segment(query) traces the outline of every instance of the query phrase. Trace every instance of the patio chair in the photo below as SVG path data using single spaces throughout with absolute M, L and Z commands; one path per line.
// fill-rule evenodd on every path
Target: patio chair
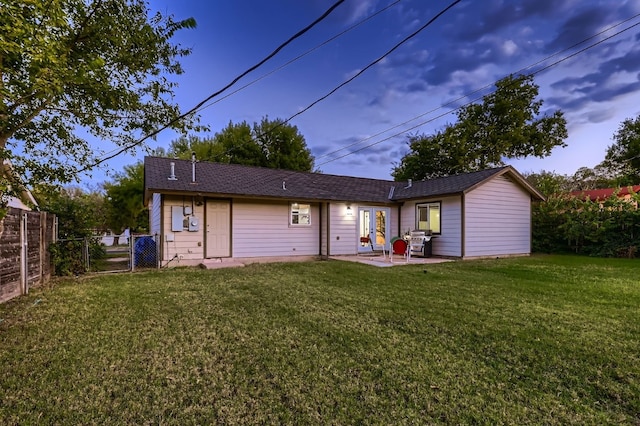
M 360 237 L 360 241 L 364 248 L 365 244 L 366 245 L 371 249 L 371 253 L 375 253 L 374 245 L 373 240 L 371 237 L 371 233 L 365 237 Z M 386 259 L 386 255 L 384 243 L 381 245 L 383 258 Z
M 409 247 L 407 241 L 401 238 L 397 238 L 392 241 L 390 252 L 390 260 L 393 264 L 393 259 L 394 255 L 399 256 L 403 256 L 408 263 L 410 254 L 408 249 Z

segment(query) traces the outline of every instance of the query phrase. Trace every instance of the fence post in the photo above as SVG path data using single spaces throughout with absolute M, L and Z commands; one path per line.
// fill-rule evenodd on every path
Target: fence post
M 160 245 L 159 234 L 155 232 L 154 237 L 154 241 L 156 242 L 155 246 L 156 250 L 156 269 L 160 269 L 161 264 L 160 253 Z
M 131 232 L 128 238 L 129 251 L 130 267 L 130 271 L 134 273 L 135 267 L 135 262 L 134 241 L 135 236 Z
M 83 249 L 83 261 L 84 259 L 85 272 L 89 272 L 90 270 L 89 248 L 89 240 L 86 236 L 83 241 L 84 242 Z
M 27 222 L 27 212 L 22 212 L 20 224 L 20 264 L 21 294 L 24 295 L 28 294 L 28 253 Z

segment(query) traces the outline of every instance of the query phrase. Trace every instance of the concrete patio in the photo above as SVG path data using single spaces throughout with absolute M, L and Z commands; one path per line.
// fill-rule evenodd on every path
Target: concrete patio
M 407 265 L 419 265 L 434 264 L 448 262 L 452 262 L 452 259 L 448 259 L 433 257 L 428 258 L 415 256 L 410 258 L 409 262 L 402 256 L 394 256 L 393 263 L 387 253 L 384 257 L 382 254 L 374 253 L 375 254 L 359 255 L 329 256 L 329 259 L 334 260 L 346 261 L 360 263 L 378 267 L 406 266 Z

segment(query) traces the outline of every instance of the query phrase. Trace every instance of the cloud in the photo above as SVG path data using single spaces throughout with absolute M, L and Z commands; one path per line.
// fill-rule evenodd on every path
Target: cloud
M 570 17 L 558 28 L 556 37 L 545 45 L 546 52 L 552 52 L 560 49 L 564 49 L 590 37 L 597 33 L 610 19 L 609 7 L 593 7 L 582 11 Z
M 557 81 L 551 84 L 552 88 L 561 92 L 563 96 L 557 96 L 549 99 L 561 108 L 569 111 L 583 108 L 591 102 L 607 102 L 640 89 L 640 76 L 635 74 L 640 71 L 640 48 L 636 48 L 613 57 L 600 63 L 595 71 L 576 77 L 568 77 Z
M 547 18 L 559 15 L 567 8 L 567 2 L 560 3 L 556 0 L 526 0 L 518 2 L 495 0 L 484 0 L 478 3 L 478 7 L 471 10 L 469 14 L 461 14 L 455 24 L 449 27 L 450 35 L 458 40 L 472 42 L 489 33 L 496 33 L 510 26 L 519 27 L 521 22 L 533 18 Z
M 352 0 L 348 2 L 345 2 L 338 10 L 343 8 L 340 12 L 347 24 L 351 24 L 363 18 L 376 10 L 377 0 Z
M 610 108 L 601 108 L 603 109 L 592 110 L 588 111 L 585 115 L 587 122 L 592 123 L 601 123 L 615 117 L 615 111 Z

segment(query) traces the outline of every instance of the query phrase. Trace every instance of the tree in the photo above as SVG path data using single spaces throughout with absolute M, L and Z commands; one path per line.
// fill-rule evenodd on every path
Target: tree
M 580 167 L 571 178 L 571 190 L 575 191 L 580 190 L 589 190 L 607 188 L 619 186 L 619 180 L 615 175 L 611 174 L 610 170 L 601 163 L 592 169 L 587 167 Z
M 109 182 L 104 184 L 105 194 L 106 192 L 105 200 L 107 223 L 110 230 L 119 234 L 127 228 L 135 232 L 148 232 L 149 226 L 148 209 L 143 205 L 144 187 L 144 166 L 141 161 L 133 165 L 125 166 L 123 173 L 117 173 L 114 178 L 114 182 Z
M 80 170 L 90 170 L 104 151 L 91 146 L 88 139 L 109 140 L 121 147 L 134 146 L 141 136 L 175 120 L 171 127 L 183 131 L 193 126 L 196 119 L 176 120 L 181 115 L 178 106 L 170 102 L 176 84 L 170 80 L 171 75 L 181 74 L 183 70 L 178 60 L 191 52 L 170 42 L 177 30 L 196 27 L 193 19 L 175 21 L 172 16 L 155 15 L 150 17 L 145 0 L 71 0 L 27 1 L 0 0 L 0 125 L 0 160 L 11 160 L 16 176 L 21 176 L 24 184 L 34 182 L 67 183 L 74 179 Z M 19 190 L 13 181 L 11 188 Z M 8 188 L 5 181 L 0 187 Z
M 542 170 L 541 172 L 535 173 L 523 174 L 526 180 L 546 197 L 554 195 L 565 194 L 573 190 L 571 179 L 565 175 L 562 175 Z
M 607 169 L 616 176 L 619 186 L 635 185 L 640 183 L 640 115 L 634 119 L 628 118 L 622 122 L 618 129 L 613 136 L 614 144 L 609 146 L 604 160 L 601 166 Z
M 64 188 L 58 185 L 40 184 L 34 187 L 33 193 L 41 209 L 56 215 L 58 224 L 58 237 L 64 239 L 83 238 L 93 236 L 106 230 L 104 199 L 101 193 L 95 192 L 87 192 L 77 187 L 68 187 Z
M 503 158 L 521 158 L 529 156 L 546 157 L 557 146 L 565 146 L 564 140 L 567 136 L 566 122 L 561 111 L 556 111 L 549 115 L 539 113 L 544 101 L 535 99 L 538 95 L 538 87 L 533 81 L 533 76 L 510 76 L 497 82 L 495 91 L 483 97 L 482 104 L 471 104 L 461 108 L 457 114 L 458 122 L 445 127 L 444 131 L 431 135 L 408 135 L 409 151 L 391 173 L 396 180 L 414 179 L 419 180 L 466 172 L 476 171 L 503 165 Z
M 259 123 L 254 123 L 252 127 L 245 121 L 238 124 L 229 123 L 227 127 L 215 134 L 213 138 L 183 137 L 173 141 L 167 155 L 186 159 L 191 158 L 191 154 L 195 151 L 197 159 L 229 163 L 299 171 L 313 171 L 314 159 L 306 145 L 305 139 L 299 132 L 296 126 L 286 124 L 281 120 L 270 120 L 266 117 Z

